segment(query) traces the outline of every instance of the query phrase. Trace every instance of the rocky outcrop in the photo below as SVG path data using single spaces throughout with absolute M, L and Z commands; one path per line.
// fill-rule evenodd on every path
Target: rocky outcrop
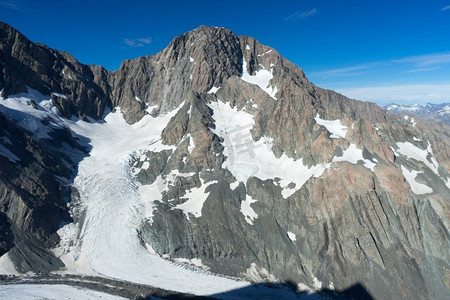
M 67 129 L 61 129 L 51 133 L 51 140 L 34 140 L 31 132 L 26 132 L 0 112 L 0 146 L 3 153 L 0 157 L 0 212 L 2 231 L 1 243 L 3 251 L 11 250 L 9 254 L 10 259 L 15 262 L 19 271 L 26 272 L 30 271 L 39 272 L 44 272 L 62 267 L 62 263 L 45 249 L 53 247 L 59 242 L 59 237 L 56 232 L 61 223 L 71 221 L 67 205 L 70 189 L 68 185 L 72 176 L 72 171 L 75 166 L 65 150 L 80 151 L 80 147 Z M 63 144 L 70 148 L 64 149 Z M 70 144 L 76 148 L 71 148 Z
M 0 56 L 3 62 L 0 83 L 4 96 L 26 91 L 27 86 L 51 95 L 53 103 L 66 118 L 71 116 L 100 118 L 107 106 L 119 107 L 128 123 L 135 123 L 147 115 L 154 117 L 178 109 L 161 134 L 161 143 L 171 149 L 146 151 L 130 162 L 131 171 L 140 185 L 156 185 L 151 219 L 143 220 L 138 232 L 141 239 L 160 255 L 176 258 L 198 259 L 213 272 L 260 281 L 286 281 L 307 284 L 314 288 L 333 287 L 342 290 L 361 282 L 375 298 L 403 299 L 408 298 L 447 299 L 450 286 L 450 235 L 449 225 L 450 139 L 448 126 L 387 114 L 374 104 L 349 99 L 332 91 L 322 89 L 309 82 L 302 70 L 253 38 L 235 35 L 227 29 L 203 26 L 174 39 L 167 48 L 156 54 L 125 61 L 117 71 L 109 72 L 100 67 L 82 65 L 69 55 L 30 42 L 16 31 L 2 23 Z M 53 175 L 69 178 L 72 165 L 63 165 L 57 145 L 63 140 L 76 149 L 78 144 L 65 129 L 53 132 L 53 138 L 39 144 L 10 120 L 3 117 L 1 134 L 12 141 L 3 145 L 19 159 L 1 156 L 0 189 L 0 227 L 5 228 L 0 249 L 27 262 L 38 260 L 46 262 L 41 264 L 23 263 L 19 268 L 23 271 L 41 267 L 45 271 L 60 265 L 42 249 L 56 244 L 58 237 L 55 232 L 60 222 L 69 218 L 64 201 L 70 192 Z M 29 243 L 31 251 L 11 251 Z M 220 118 L 229 123 L 218 129 Z M 248 160 L 234 164 L 239 155 Z M 250 123 L 240 124 L 242 115 Z M 74 218 L 83 218 L 74 209 Z
M 52 49 L 42 44 L 34 44 L 19 32 L 8 25 L 0 21 L 0 90 L 3 97 L 27 92 L 29 86 L 45 95 L 50 95 L 53 103 L 59 110 L 62 115 L 69 118 L 73 115 L 83 119 L 87 117 L 98 119 L 102 117 L 106 107 L 110 104 L 108 79 L 109 73 L 101 67 L 84 65 L 75 60 L 70 54 Z
M 126 119 L 131 122 L 138 120 L 145 114 L 145 107 L 151 113 L 166 112 L 176 107 L 188 98 L 191 92 L 206 92 L 214 86 L 219 87 L 232 75 L 239 75 L 241 71 L 241 52 L 239 40 L 231 31 L 223 28 L 209 28 L 204 25 L 195 30 L 182 35 L 176 38 L 163 50 L 155 55 L 151 55 L 131 60 L 125 60 L 114 74 L 113 92 L 112 96 L 114 105 L 120 106 L 124 110 Z
M 260 280 L 274 280 L 307 282 L 312 286 L 331 286 L 343 288 L 361 281 L 373 296 L 383 298 L 441 298 L 448 294 L 448 263 L 449 231 L 448 223 L 440 221 L 448 216 L 446 199 L 450 193 L 444 182 L 448 177 L 448 137 L 443 137 L 445 130 L 431 127 L 424 122 L 419 129 L 412 121 L 387 115 L 375 104 L 352 100 L 336 93 L 318 88 L 308 81 L 301 70 L 283 59 L 273 50 L 258 43 L 250 38 L 240 37 L 241 49 L 250 75 L 273 68 L 271 83 L 279 88 L 275 99 L 253 84 L 246 83 L 238 76 L 230 76 L 213 95 L 203 97 L 203 103 L 225 101 L 232 107 L 254 115 L 255 125 L 250 129 L 254 142 L 264 137 L 273 137 L 272 151 L 279 157 L 286 155 L 295 159 L 303 159 L 307 166 L 330 163 L 353 145 L 361 150 L 362 158 L 376 165 L 373 170 L 361 164 L 342 162 L 326 171 L 321 177 L 309 179 L 297 192 L 286 198 L 276 178 L 265 180 L 252 177 L 232 188 L 235 180 L 228 170 L 208 165 L 197 165 L 196 169 L 187 169 L 186 164 L 168 167 L 154 174 L 165 176 L 175 169 L 184 174 L 194 171 L 195 175 L 178 177 L 169 186 L 169 191 L 163 191 L 152 221 L 142 226 L 141 237 L 159 253 L 173 257 L 198 258 L 214 272 L 235 276 L 260 273 Z M 424 196 L 413 193 L 401 170 L 403 164 L 422 170 L 424 166 L 394 151 L 398 142 L 413 141 L 419 150 L 427 148 L 427 143 L 418 141 L 431 141 L 434 157 L 440 166 L 442 178 L 431 172 L 426 173 L 429 178 L 421 177 L 435 192 Z M 162 133 L 163 140 L 177 147 L 174 153 L 183 151 L 183 161 L 190 161 L 195 150 L 187 151 L 189 136 L 197 131 L 187 129 L 195 120 L 189 113 L 189 105 L 185 104 Z M 205 201 L 199 218 L 175 208 L 186 202 L 188 191 L 205 187 Z M 348 129 L 344 138 L 332 138 L 327 129 L 317 123 L 316 116 L 326 120 L 338 120 Z M 255 201 L 252 207 L 258 217 L 250 223 L 241 210 L 242 204 L 249 197 Z M 214 123 L 206 122 L 204 130 L 214 137 Z M 195 147 L 208 142 L 211 138 L 195 140 Z M 211 112 L 205 109 L 200 116 L 208 121 Z M 230 158 L 209 150 L 223 161 Z M 435 239 L 440 241 L 432 247 L 429 241 Z M 446 142 L 436 145 L 438 136 Z

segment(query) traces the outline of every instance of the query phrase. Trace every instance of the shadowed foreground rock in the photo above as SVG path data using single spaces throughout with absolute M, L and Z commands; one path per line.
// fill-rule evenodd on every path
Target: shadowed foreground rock
M 148 244 L 158 254 L 170 258 L 198 259 L 214 273 L 244 278 L 256 283 L 271 282 L 276 286 L 281 282 L 303 283 L 333 298 L 352 297 L 358 299 L 445 299 L 450 297 L 450 235 L 449 230 L 450 202 L 450 128 L 444 124 L 433 124 L 414 118 L 387 114 L 374 104 L 349 99 L 332 91 L 322 89 L 309 82 L 302 70 L 253 38 L 235 35 L 227 29 L 202 26 L 175 39 L 159 53 L 123 62 L 119 70 L 110 73 L 99 66 L 83 66 L 70 55 L 30 41 L 6 24 L 0 23 L 0 89 L 4 97 L 27 91 L 27 86 L 47 95 L 61 116 L 102 122 L 103 112 L 119 108 L 128 123 L 135 123 L 145 116 L 155 118 L 177 109 L 176 113 L 160 134 L 162 143 L 171 148 L 157 152 L 144 149 L 129 162 L 133 180 L 144 186 L 157 185 L 158 194 L 152 195 L 152 219 L 137 220 L 142 224 L 136 229 L 143 244 Z M 82 226 L 82 201 L 71 187 L 78 163 L 90 151 L 79 146 L 88 143 L 65 127 L 55 130 L 50 138 L 35 139 L 7 116 L 17 112 L 4 111 L 0 115 L 0 145 L 15 155 L 19 161 L 0 155 L 0 254 L 7 253 L 19 271 L 49 272 L 64 266 L 49 250 L 59 243 L 57 229 L 68 221 Z M 191 199 L 192 191 L 204 190 L 200 212 L 193 213 L 182 210 Z M 73 203 L 70 213 L 65 201 Z M 44 126 L 56 121 L 49 118 Z

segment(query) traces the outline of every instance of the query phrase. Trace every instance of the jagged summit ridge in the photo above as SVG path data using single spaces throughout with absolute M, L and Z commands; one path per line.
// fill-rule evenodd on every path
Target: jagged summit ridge
M 94 271 L 107 276 L 144 283 L 161 284 L 166 288 L 185 289 L 182 283 L 160 282 L 147 264 L 164 264 L 160 257 L 191 263 L 216 273 L 239 277 L 254 281 L 275 280 L 290 281 L 319 289 L 326 286 L 342 289 L 361 281 L 374 296 L 388 298 L 445 296 L 450 285 L 446 276 L 449 258 L 448 202 L 450 191 L 448 126 L 430 124 L 412 117 L 399 117 L 387 114 L 374 104 L 349 99 L 332 91 L 321 89 L 308 81 L 302 70 L 253 38 L 234 35 L 229 29 L 201 27 L 176 38 L 159 53 L 123 62 L 119 70 L 108 72 L 99 67 L 81 65 L 65 54 L 33 44 L 25 39 L 9 39 L 0 52 L 8 59 L 2 68 L 5 91 L 13 87 L 12 82 L 19 65 L 28 63 L 20 56 L 45 65 L 46 61 L 26 50 L 32 46 L 49 55 L 52 66 L 47 72 L 29 67 L 21 84 L 26 87 L 49 85 L 51 97 L 27 93 L 0 100 L 1 115 L 29 136 L 22 138 L 36 142 L 46 157 L 61 157 L 61 151 L 73 165 L 55 159 L 58 180 L 55 184 L 69 200 L 71 221 L 56 232 L 57 216 L 50 221 L 33 214 L 33 206 L 18 210 L 12 203 L 26 202 L 26 197 L 0 198 L 7 224 L 19 224 L 23 230 L 38 230 L 50 223 L 49 231 L 37 237 L 43 240 L 52 234 L 52 255 L 18 269 L 22 272 L 65 267 L 75 272 Z M 0 157 L 8 168 L 17 172 L 26 164 L 28 153 L 16 150 L 27 148 L 17 140 L 9 138 L 11 129 L 1 131 Z M 83 92 L 92 87 L 101 89 L 106 98 L 85 98 Z M 2 191 L 16 191 L 6 173 L 2 173 Z M 92 106 L 116 108 L 104 118 Z M 57 135 L 62 146 L 59 152 L 47 145 Z M 6 250 L 15 264 L 23 260 L 18 251 Z M 57 209 L 65 208 L 58 197 L 54 197 Z M 23 48 L 21 56 L 11 53 L 12 48 Z M 85 153 L 74 151 L 78 144 L 85 145 Z M 38 222 L 29 225 L 26 215 L 32 215 Z M 32 136 L 28 133 L 38 129 L 46 134 Z M 12 244 L 6 248 L 21 250 L 22 244 Z M 140 265 L 125 253 L 135 253 Z M 71 178 L 66 168 L 73 170 L 76 178 Z M 13 236 L 21 233 L 11 225 Z M 89 121 L 70 119 L 74 115 Z M 140 269 L 138 274 L 123 271 Z M 67 136 L 55 128 L 65 128 Z M 191 284 L 190 291 L 200 293 Z M 32 192 L 34 186 L 23 186 Z M 69 157 L 77 152 L 78 158 Z

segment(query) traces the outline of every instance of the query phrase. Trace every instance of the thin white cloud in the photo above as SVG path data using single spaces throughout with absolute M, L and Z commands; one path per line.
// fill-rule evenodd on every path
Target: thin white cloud
M 404 73 L 412 73 L 425 72 L 439 69 L 439 67 L 433 67 L 429 68 L 421 68 L 413 69 L 401 72 Z
M 295 12 L 295 13 L 284 18 L 284 21 L 293 22 L 312 16 L 317 13 L 317 9 L 315 8 L 312 9 L 308 11 L 302 11 L 304 12 L 299 11 Z
M 375 67 L 376 66 L 380 65 L 384 62 L 377 62 L 373 63 L 370 63 L 353 66 L 349 67 L 333 69 L 314 73 L 312 75 L 318 76 L 324 78 L 332 77 L 337 76 L 356 76 L 361 75 L 360 71 Z
M 415 103 L 419 104 L 449 102 L 450 100 L 450 83 L 445 84 L 412 84 L 404 85 L 382 86 L 373 86 L 356 88 L 340 89 L 336 89 L 336 91 L 350 98 L 368 101 L 372 101 L 382 105 L 390 103 L 409 104 Z
M 311 75 L 323 78 L 334 77 L 341 77 L 358 76 L 365 73 L 361 71 L 372 69 L 378 67 L 388 67 L 394 64 L 407 70 L 399 72 L 402 73 L 412 73 L 436 70 L 446 65 L 450 65 L 450 53 L 437 53 L 414 56 L 410 56 L 399 59 L 387 61 L 381 61 L 334 69 L 326 70 L 313 73 Z
M 442 8 L 441 7 L 441 11 L 445 11 L 450 10 L 450 5 L 446 6 Z
M 151 43 L 152 40 L 151 37 L 142 37 L 144 38 L 139 38 L 133 39 L 125 38 L 123 39 L 123 43 L 124 43 L 130 47 L 136 48 L 138 47 L 142 47 L 146 45 Z
M 21 8 L 16 4 L 12 2 L 0 2 L 0 6 L 10 9 L 14 10 L 21 11 Z
M 402 58 L 403 59 L 394 60 L 391 62 L 398 63 L 413 63 L 419 68 L 434 66 L 439 66 L 450 63 L 450 53 L 435 53 L 433 54 L 421 55 L 417 56 L 413 56 Z

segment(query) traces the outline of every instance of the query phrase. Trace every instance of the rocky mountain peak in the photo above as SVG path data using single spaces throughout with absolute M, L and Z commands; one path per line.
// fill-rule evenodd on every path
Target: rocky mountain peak
M 208 92 L 213 86 L 220 87 L 229 77 L 241 75 L 242 57 L 239 40 L 229 29 L 202 26 L 194 30 L 173 39 L 167 47 L 157 54 L 126 61 L 121 66 L 114 74 L 113 94 L 114 104 L 123 108 L 128 121 L 134 122 L 140 119 L 145 113 L 157 114 L 161 112 L 166 112 L 176 107 L 185 100 L 190 92 Z
M 170 258 L 197 263 L 215 273 L 246 278 L 253 281 L 276 280 L 300 283 L 319 289 L 326 286 L 342 289 L 361 282 L 377 298 L 448 298 L 449 278 L 449 227 L 450 159 L 448 125 L 437 123 L 431 125 L 414 117 L 389 115 L 373 103 L 358 101 L 316 86 L 309 81 L 301 69 L 282 57 L 278 52 L 250 37 L 236 35 L 228 29 L 202 26 L 172 40 L 166 48 L 155 54 L 124 61 L 117 71 L 109 72 L 101 67 L 80 64 L 70 54 L 33 43 L 7 28 L 0 44 L 0 83 L 9 99 L 0 99 L 0 161 L 6 167 L 0 168 L 0 227 L 6 228 L 0 251 L 12 254 L 13 262 L 30 261 L 30 265 L 17 270 L 41 272 L 44 263 L 36 263 L 15 239 L 41 242 L 53 247 L 61 236 L 60 249 L 46 259 L 49 268 L 60 268 L 63 260 L 76 271 L 77 264 L 113 278 L 156 278 L 154 265 L 149 258 Z M 103 117 L 105 122 L 92 123 L 73 120 L 72 116 L 101 119 L 107 106 L 121 108 Z M 22 202 L 39 203 L 48 211 L 58 212 L 50 220 L 43 210 L 23 206 Z M 73 222 L 58 230 L 59 221 L 67 221 L 68 209 L 62 200 L 68 198 Z M 42 91 L 19 95 L 10 94 L 26 91 L 29 87 Z M 29 231 L 37 233 L 31 238 L 22 234 Z M 179 280 L 169 280 L 169 289 Z M 29 169 L 24 168 L 26 160 L 31 162 Z

